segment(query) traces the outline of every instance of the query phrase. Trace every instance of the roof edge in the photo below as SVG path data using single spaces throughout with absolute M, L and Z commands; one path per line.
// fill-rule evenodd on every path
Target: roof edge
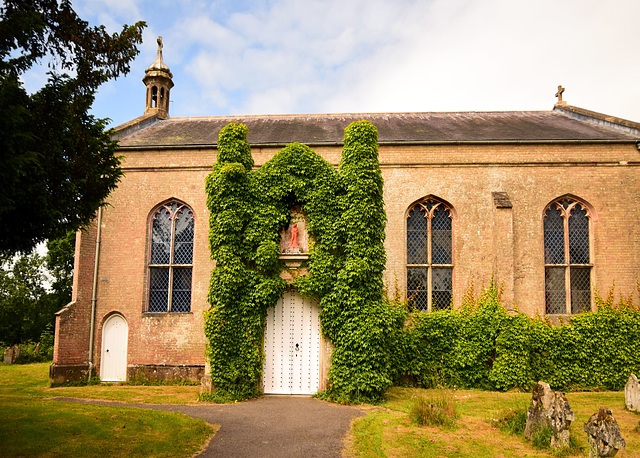
M 115 127 L 114 130 L 116 131 L 112 138 L 119 139 L 128 135 L 136 131 L 144 128 L 156 123 L 159 119 L 155 113 L 149 113 L 141 116 L 125 123 Z
M 424 146 L 447 145 L 534 145 L 557 144 L 638 144 L 638 141 L 633 139 L 593 139 L 589 140 L 581 139 L 567 139 L 559 140 L 549 139 L 527 140 L 459 140 L 445 141 L 447 140 L 425 141 L 416 140 L 406 141 L 378 141 L 379 146 L 395 146 L 418 145 Z M 167 144 L 145 145 L 130 145 L 118 146 L 122 150 L 138 151 L 157 150 L 177 150 L 200 149 L 217 149 L 217 143 L 209 144 L 189 144 L 171 145 Z M 337 147 L 341 147 L 345 144 L 342 142 L 300 142 L 308 147 L 325 147 L 330 146 Z M 251 147 L 260 148 L 282 148 L 291 143 L 259 143 L 249 142 Z
M 609 115 L 608 115 L 563 103 L 556 103 L 554 106 L 553 111 L 557 112 L 573 119 L 588 122 L 628 133 L 632 135 L 640 136 L 640 123 Z

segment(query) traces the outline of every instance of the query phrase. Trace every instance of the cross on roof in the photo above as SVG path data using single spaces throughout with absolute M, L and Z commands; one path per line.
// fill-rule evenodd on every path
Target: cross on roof
M 560 86 L 559 84 L 557 93 L 555 95 L 558 99 L 558 103 L 560 104 L 564 103 L 562 97 L 562 95 L 565 90 L 565 88 L 563 88 L 561 84 Z

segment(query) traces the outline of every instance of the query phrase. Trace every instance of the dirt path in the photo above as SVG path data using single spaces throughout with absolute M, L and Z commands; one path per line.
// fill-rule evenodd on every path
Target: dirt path
M 199 418 L 213 424 L 221 424 L 220 429 L 205 449 L 199 456 L 204 457 L 339 457 L 344 446 L 343 441 L 353 418 L 365 415 L 364 411 L 356 407 L 336 405 L 305 396 L 266 396 L 259 399 L 236 404 L 222 405 L 166 405 L 132 404 L 59 397 L 54 400 L 107 405 L 115 405 L 185 413 L 189 417 Z

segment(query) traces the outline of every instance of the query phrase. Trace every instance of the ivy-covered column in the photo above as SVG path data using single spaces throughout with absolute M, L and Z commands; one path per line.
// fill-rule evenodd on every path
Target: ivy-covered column
M 383 300 L 383 273 L 386 261 L 384 245 L 386 218 L 383 201 L 383 181 L 378 160 L 378 148 L 377 129 L 367 120 L 351 123 L 345 130 L 344 145 L 340 166 L 340 174 L 346 189 L 341 225 L 344 232 L 344 264 L 338 274 L 337 281 L 332 293 L 323 302 L 323 329 L 335 345 L 329 375 L 331 387 L 329 397 L 356 400 L 377 399 L 392 383 L 389 359 L 389 344 L 391 317 L 388 306 Z
M 254 198 L 251 185 L 253 161 L 246 137 L 247 129 L 243 124 L 231 123 L 223 128 L 219 134 L 217 162 L 206 181 L 207 205 L 210 211 L 210 231 L 209 235 L 211 255 L 217 264 L 211 275 L 209 299 L 210 309 L 205 312 L 205 334 L 208 340 L 207 355 L 211 368 L 211 381 L 220 398 L 245 399 L 257 393 L 262 367 L 262 352 L 263 314 L 252 306 L 251 296 L 254 289 L 254 277 L 245 260 L 250 258 L 254 250 L 245 237 L 246 228 L 250 225 L 254 208 Z

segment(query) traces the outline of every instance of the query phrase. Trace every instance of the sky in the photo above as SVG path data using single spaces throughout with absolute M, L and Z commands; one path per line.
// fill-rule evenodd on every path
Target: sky
M 640 1 L 632 0 L 244 0 L 74 0 L 73 5 L 79 16 L 93 25 L 104 24 L 109 32 L 120 32 L 122 25 L 145 20 L 144 42 L 129 74 L 100 87 L 92 113 L 101 118 L 112 118 L 111 128 L 144 114 L 144 70 L 155 60 L 158 35 L 164 36 L 164 60 L 173 73 L 170 116 L 196 116 L 313 113 L 550 110 L 555 103 L 558 84 L 565 86 L 564 101 L 576 106 L 640 122 Z M 25 87 L 38 84 L 37 75 L 25 77 Z

